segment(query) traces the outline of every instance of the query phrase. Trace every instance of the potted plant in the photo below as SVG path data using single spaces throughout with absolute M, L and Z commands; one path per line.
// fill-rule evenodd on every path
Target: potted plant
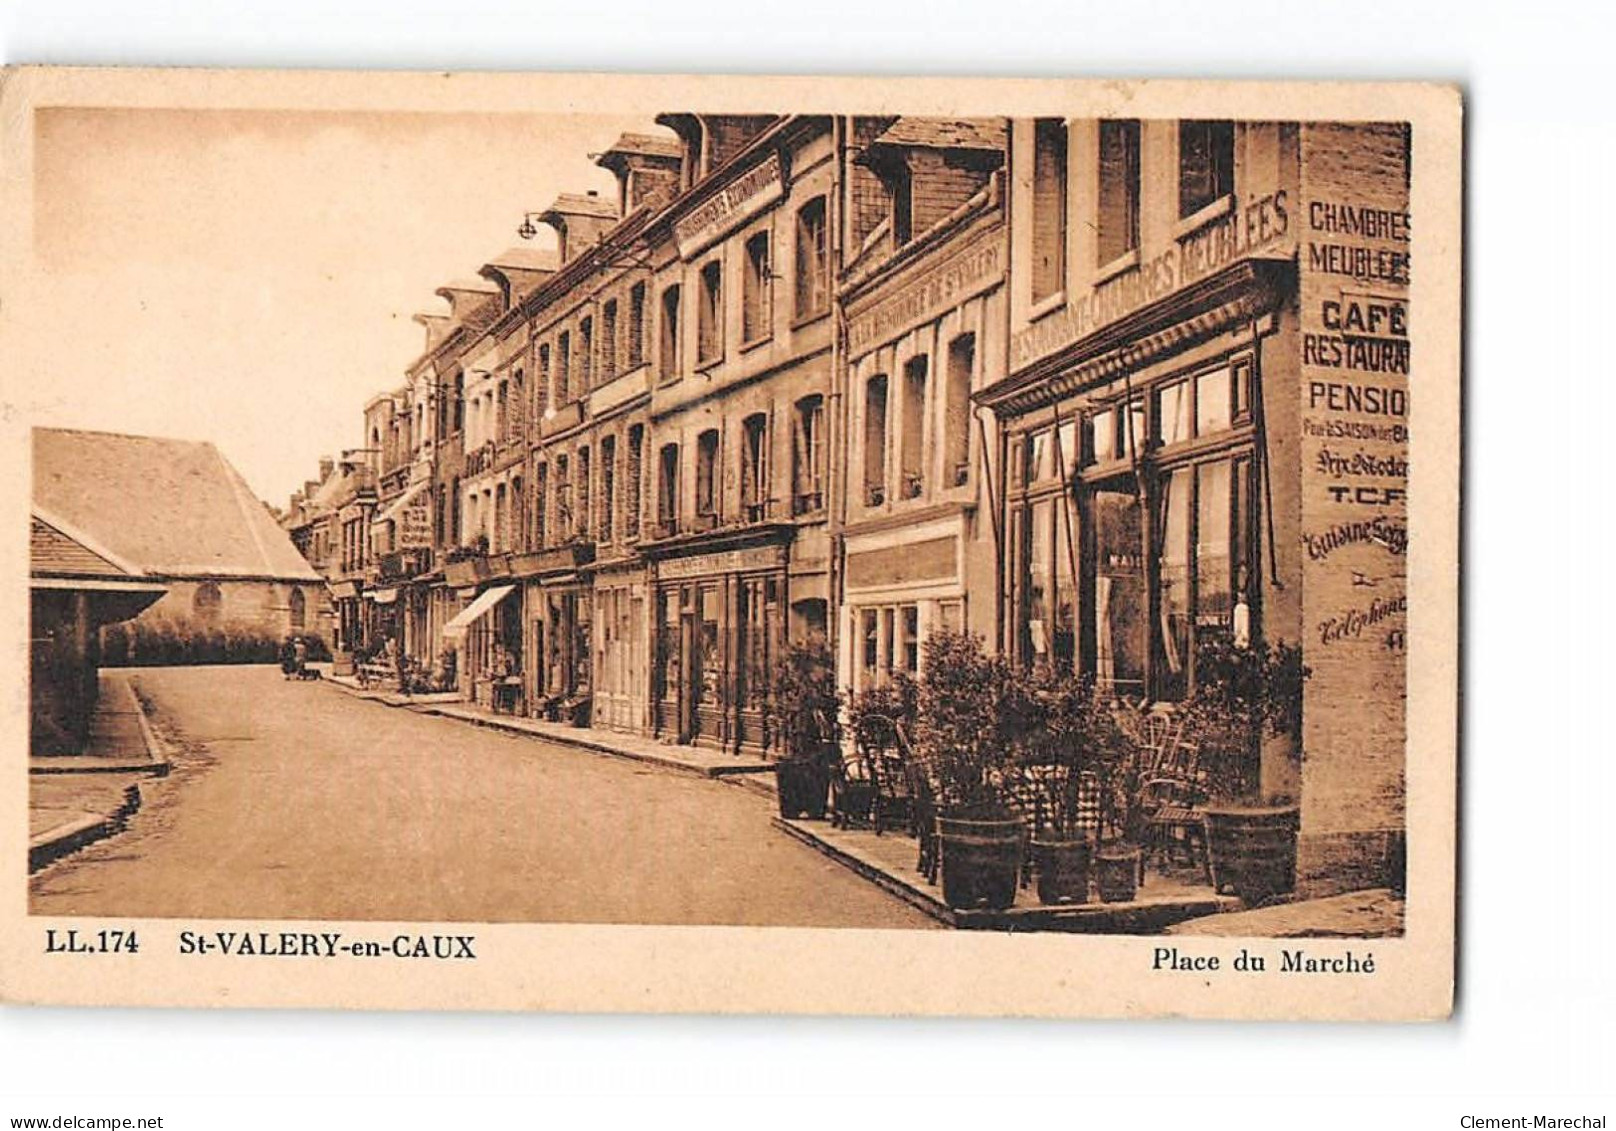
M 1025 824 L 1004 801 L 1020 719 L 1013 709 L 1013 673 L 1004 658 L 987 656 L 977 635 L 944 631 L 931 636 L 924 645 L 924 677 L 919 685 L 916 733 L 917 746 L 936 778 L 938 813 L 937 823 L 944 900 L 952 907 L 1002 909 L 1013 905 L 1023 856 Z
M 1294 890 L 1299 807 L 1293 795 L 1263 793 L 1260 773 L 1261 749 L 1265 740 L 1280 742 L 1289 757 L 1300 760 L 1303 686 L 1311 671 L 1303 665 L 1300 648 L 1281 642 L 1270 647 L 1259 638 L 1244 648 L 1222 639 L 1208 642 L 1197 652 L 1196 691 L 1184 707 L 1187 734 L 1199 744 L 1210 802 L 1205 813 L 1209 862 L 1215 888 L 1236 894 L 1250 907 Z
M 805 641 L 791 645 L 775 667 L 771 681 L 773 726 L 784 755 L 775 768 L 780 816 L 789 819 L 802 815 L 821 820 L 825 815 L 831 774 L 836 756 L 834 722 L 841 702 L 835 686 L 833 657 L 823 634 L 814 633 Z
M 1040 799 L 1045 823 L 1035 830 L 1030 844 L 1040 903 L 1052 905 L 1088 902 L 1094 843 L 1100 827 L 1092 782 L 1101 780 L 1104 770 L 1123 756 L 1121 735 L 1106 704 L 1097 699 L 1091 679 L 1045 670 L 1035 673 L 1033 699 L 1036 706 L 1024 739 L 1024 770 Z

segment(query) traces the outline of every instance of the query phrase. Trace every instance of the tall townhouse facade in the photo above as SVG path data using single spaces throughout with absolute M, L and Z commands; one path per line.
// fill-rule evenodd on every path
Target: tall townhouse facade
M 1024 663 L 1045 660 L 1093 674 L 1102 687 L 1130 700 L 1177 701 L 1193 691 L 1197 650 L 1218 641 L 1298 644 L 1311 676 L 1304 684 L 1302 759 L 1270 741 L 1253 771 L 1267 791 L 1301 798 L 1301 882 L 1329 875 L 1338 887 L 1377 883 L 1403 823 L 1404 687 L 1409 238 L 1407 130 L 1395 124 L 1329 125 L 1248 122 L 1037 119 L 1013 122 L 1010 139 L 1009 372 L 976 395 L 1001 425 L 1006 473 L 1000 486 L 1005 535 L 1000 644 Z
M 919 675 L 924 638 L 937 629 L 970 630 L 994 641 L 999 531 L 994 511 L 996 432 L 986 415 L 980 421 L 971 396 L 1004 376 L 1007 260 L 1004 177 L 1007 124 L 1002 120 L 854 119 L 847 155 L 845 246 L 849 249 L 839 293 L 846 329 L 843 353 L 845 430 L 836 463 L 846 470 L 835 493 L 842 520 L 838 684 L 856 693 L 885 681 L 895 672 Z
M 767 707 L 771 669 L 789 641 L 829 631 L 833 595 L 828 450 L 836 336 L 831 239 L 837 195 L 838 129 L 830 117 L 725 117 L 670 113 L 659 119 L 682 138 L 685 192 L 650 224 L 655 263 L 656 342 L 646 451 L 649 469 L 641 550 L 646 562 L 651 600 L 650 730 L 659 736 L 736 751 L 761 749 L 770 744 Z

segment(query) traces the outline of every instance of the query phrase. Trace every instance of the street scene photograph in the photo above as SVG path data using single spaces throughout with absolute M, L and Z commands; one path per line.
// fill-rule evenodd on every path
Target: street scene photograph
M 643 114 L 40 105 L 33 109 L 33 284 L 6 307 L 60 369 L 18 403 L 30 423 L 28 915 L 89 918 L 698 926 L 1159 936 L 1172 956 L 1206 938 L 1400 939 L 1409 846 L 1410 400 L 1413 159 L 1423 140 L 1406 119 L 1230 118 L 799 113 L 764 101 L 744 114 L 668 105 Z

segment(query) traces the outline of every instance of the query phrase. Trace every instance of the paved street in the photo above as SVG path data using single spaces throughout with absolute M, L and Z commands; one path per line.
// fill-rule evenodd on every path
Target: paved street
M 584 922 L 892 927 L 930 927 L 933 921 L 770 827 L 767 800 L 730 785 L 361 701 L 319 684 L 286 682 L 269 666 L 141 670 L 135 682 L 156 705 L 159 724 L 183 740 L 172 775 L 155 790 L 126 832 L 48 868 L 31 881 L 31 911 L 40 914 L 161 917 L 371 919 L 478 922 Z

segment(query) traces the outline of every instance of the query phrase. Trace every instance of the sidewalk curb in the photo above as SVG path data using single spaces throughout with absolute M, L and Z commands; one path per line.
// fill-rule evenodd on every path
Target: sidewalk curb
M 681 759 L 659 757 L 648 752 L 626 749 L 581 732 L 574 734 L 537 733 L 499 718 L 478 716 L 443 709 L 445 705 L 431 702 L 413 702 L 394 694 L 361 690 L 334 678 L 319 681 L 354 698 L 493 730 L 517 737 L 566 746 L 644 765 L 652 765 L 689 776 L 736 785 L 764 797 L 773 798 L 776 792 L 764 778 L 772 777 L 773 767 L 757 765 L 699 767 Z
M 955 912 L 940 900 L 920 889 L 896 878 L 886 871 L 869 863 L 788 820 L 777 816 L 771 819 L 773 826 L 799 842 L 813 849 L 944 925 L 957 928 L 961 925 Z
M 100 840 L 110 837 L 124 830 L 129 819 L 142 805 L 142 796 L 139 784 L 131 784 L 125 788 L 122 804 L 111 813 L 103 815 L 87 814 L 29 837 L 28 871 L 31 875 L 47 865 Z

